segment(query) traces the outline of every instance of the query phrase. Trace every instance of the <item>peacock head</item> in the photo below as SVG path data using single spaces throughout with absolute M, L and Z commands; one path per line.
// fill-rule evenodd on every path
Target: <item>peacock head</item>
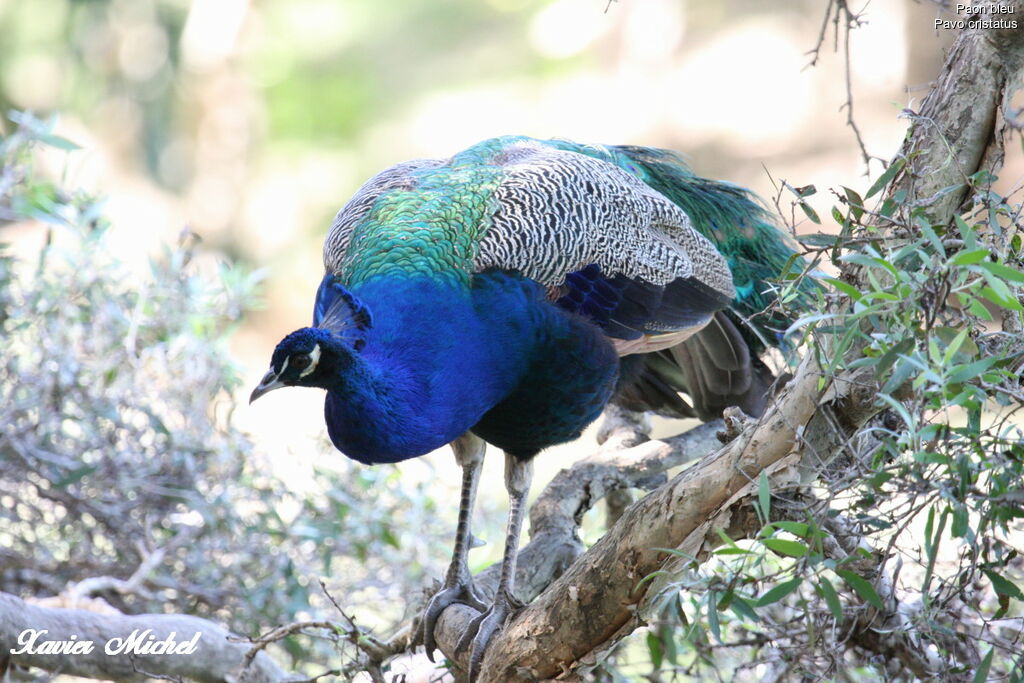
M 352 361 L 353 348 L 328 330 L 317 327 L 308 327 L 297 330 L 286 336 L 277 346 L 273 353 L 270 368 L 250 396 L 250 403 L 269 392 L 287 386 L 303 386 L 329 389 L 338 381 L 340 374 Z

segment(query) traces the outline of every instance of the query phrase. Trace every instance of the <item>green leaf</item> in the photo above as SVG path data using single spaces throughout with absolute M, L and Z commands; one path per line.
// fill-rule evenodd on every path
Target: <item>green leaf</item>
M 898 415 L 908 428 L 914 429 L 916 425 L 916 421 L 914 418 L 903 404 L 890 396 L 887 392 L 883 391 L 878 397 L 881 401 L 885 403 Z
M 851 571 L 847 570 L 836 570 L 836 572 L 862 599 L 878 609 L 884 609 L 884 605 L 871 583 L 862 577 Z
M 906 354 L 914 348 L 915 344 L 915 340 L 911 337 L 907 337 L 902 340 L 885 352 L 879 359 L 876 368 L 876 376 L 881 380 L 899 357 Z
M 1018 586 L 992 570 L 983 570 L 983 573 L 989 578 L 996 593 L 1002 595 L 1006 595 L 1014 599 L 1024 602 L 1024 594 Z
M 995 363 L 999 360 L 997 357 L 988 357 L 963 365 L 959 365 L 952 369 L 946 377 L 949 382 L 955 383 L 959 383 L 971 380 L 979 377 Z
M 974 249 L 976 244 L 975 234 L 973 230 L 964 220 L 961 216 L 957 215 L 954 218 L 959 231 L 967 249 Z
M 954 352 L 954 356 L 963 356 L 962 360 L 973 358 L 979 354 L 980 350 L 976 343 L 967 336 L 960 344 L 960 347 Z M 954 343 L 961 331 L 953 327 L 942 326 L 933 328 L 933 332 L 948 346 Z
M 990 321 L 994 320 L 986 307 L 976 298 L 972 296 L 967 298 L 966 306 L 971 314 L 983 320 Z
M 770 499 L 771 499 L 769 482 L 766 471 L 762 470 L 759 476 L 758 483 L 758 502 L 763 522 L 766 523 L 770 520 Z
M 749 619 L 753 621 L 760 621 L 760 618 L 747 600 L 741 597 L 736 596 L 730 605 L 731 610 L 739 617 Z
M 855 301 L 859 300 L 863 295 L 857 288 L 839 279 L 826 277 L 827 278 L 821 278 L 822 281 L 827 283 L 845 294 Z
M 736 549 L 738 548 L 734 540 L 730 538 L 724 530 L 719 528 L 715 530 L 722 541 L 724 543 L 731 548 Z
M 988 652 L 980 664 L 973 679 L 973 683 L 984 683 L 987 679 L 992 664 L 994 653 L 994 647 L 990 647 Z
M 858 193 L 850 188 L 843 186 L 845 194 L 851 208 L 851 213 L 856 220 L 860 220 L 860 219 L 864 212 L 863 207 L 864 201 Z
M 665 658 L 673 665 L 678 665 L 678 655 L 675 638 L 675 632 L 673 628 L 667 624 L 663 624 L 660 630 L 661 643 L 664 651 Z
M 810 246 L 821 247 L 833 247 L 839 239 L 839 235 L 824 233 L 812 233 L 799 235 L 795 238 L 802 244 Z
M 922 216 L 918 216 L 917 223 L 925 237 L 931 242 L 936 253 L 945 256 L 946 252 L 943 244 L 941 240 L 935 232 L 930 223 Z
M 967 535 L 969 527 L 969 519 L 967 509 L 962 505 L 957 505 L 954 509 L 952 519 L 951 532 L 954 538 L 963 538 Z M 971 480 L 960 477 L 960 483 L 961 487 L 966 486 Z M 965 462 L 961 459 L 961 463 Z
M 73 151 L 81 149 L 81 146 L 62 137 L 52 134 L 43 134 L 38 137 L 39 141 L 49 146 L 66 151 Z
M 869 189 L 865 197 L 870 198 L 886 187 L 889 183 L 902 169 L 906 163 L 904 159 L 899 159 L 890 165 L 888 169 L 875 181 Z
M 760 540 L 763 545 L 780 554 L 792 557 L 804 557 L 808 552 L 807 546 L 799 542 L 785 539 L 771 538 Z
M 988 257 L 991 252 L 985 248 L 977 248 L 975 249 L 961 251 L 954 255 L 950 260 L 950 264 L 959 266 L 970 265 L 979 263 Z
M 755 603 L 757 607 L 763 607 L 781 600 L 796 590 L 804 580 L 801 576 L 796 578 L 786 581 L 775 586 L 759 597 Z
M 954 356 L 959 350 L 969 333 L 969 328 L 965 328 L 960 331 L 948 345 L 943 355 L 942 361 L 942 365 L 947 366 L 952 362 Z
M 660 669 L 663 659 L 663 652 L 661 640 L 653 632 L 648 632 L 646 640 L 652 664 L 655 669 Z
M 895 277 L 899 278 L 900 274 L 896 267 L 891 263 L 881 258 L 859 253 L 851 253 L 843 256 L 841 260 L 849 262 L 869 268 L 883 268 L 888 271 Z
M 936 529 L 934 524 L 935 512 L 936 507 L 930 507 L 925 529 L 925 536 L 924 540 L 927 558 L 925 573 L 922 584 L 922 596 L 927 606 L 930 600 L 930 595 L 928 591 L 932 578 L 938 550 L 949 514 L 948 506 L 941 512 Z
M 808 204 L 806 202 L 800 201 L 799 204 L 800 207 L 807 217 L 813 222 L 820 225 L 821 221 L 816 211 Z
M 999 178 L 989 171 L 984 169 L 976 172 L 969 177 L 973 185 L 987 185 L 996 181 Z
M 750 554 L 751 551 L 738 547 L 727 547 L 718 549 L 713 552 L 714 555 L 729 555 Z
M 892 197 L 885 198 L 879 211 L 879 215 L 885 218 L 889 218 L 894 214 L 896 209 L 900 202 L 898 202 Z
M 1013 268 L 1000 263 L 984 262 L 986 263 L 979 263 L 979 267 L 983 268 L 995 276 L 1004 280 L 1019 283 L 1024 283 L 1024 273 Z
M 826 313 L 822 314 L 815 314 L 804 316 L 795 321 L 785 332 L 783 336 L 788 336 L 797 330 L 817 322 L 836 319 L 837 315 L 830 313 Z
M 985 298 L 1002 307 L 1024 312 L 1024 308 L 1009 289 L 1005 282 L 987 271 L 983 269 L 983 274 L 990 286 L 981 288 L 980 292 Z
M 708 625 L 717 642 L 721 643 L 720 623 L 718 613 L 718 595 L 716 591 L 710 591 L 707 595 L 707 603 Z
M 828 578 L 822 577 L 817 584 L 820 593 L 823 597 L 831 613 L 838 623 L 843 622 L 843 614 L 841 602 L 837 593 L 832 583 Z
M 905 383 L 911 377 L 917 373 L 918 369 L 914 364 L 910 357 L 905 356 L 898 359 L 892 372 L 889 378 L 884 384 L 880 398 L 886 394 L 890 394 Z
M 810 530 L 810 525 L 806 523 L 787 521 L 780 521 L 776 522 L 772 522 L 769 526 L 770 526 L 789 532 L 796 536 L 801 537 L 807 536 Z

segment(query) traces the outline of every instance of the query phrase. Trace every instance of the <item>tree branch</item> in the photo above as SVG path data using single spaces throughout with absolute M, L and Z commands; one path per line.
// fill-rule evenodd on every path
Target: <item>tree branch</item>
M 221 627 L 207 620 L 192 616 L 159 614 L 138 615 L 104 614 L 78 609 L 45 608 L 28 603 L 12 595 L 0 592 L 0 674 L 5 664 L 38 668 L 48 671 L 87 677 L 127 681 L 144 681 L 154 675 L 175 680 L 185 678 L 206 683 L 281 683 L 306 679 L 301 675 L 286 673 L 265 652 L 259 652 L 246 668 L 246 657 L 252 647 Z M 135 631 L 140 634 L 143 642 L 162 641 L 172 636 L 180 644 L 199 634 L 196 651 L 190 654 L 106 654 L 104 645 L 113 639 L 129 639 Z M 92 652 L 77 654 L 10 653 L 22 650 L 22 634 L 29 630 L 47 631 L 36 640 L 37 647 L 44 641 L 93 641 Z

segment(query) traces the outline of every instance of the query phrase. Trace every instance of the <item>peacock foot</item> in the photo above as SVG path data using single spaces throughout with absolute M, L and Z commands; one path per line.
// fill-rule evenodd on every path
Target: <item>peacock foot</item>
M 476 590 L 471 577 L 467 570 L 465 578 L 449 581 L 433 596 L 422 614 L 420 625 L 421 639 L 424 645 L 428 659 L 434 661 L 434 652 L 437 648 L 434 636 L 434 628 L 441 613 L 449 606 L 457 603 L 467 605 L 483 613 L 488 607 Z
M 476 681 L 486 649 L 494 634 L 502 629 L 509 618 L 521 609 L 525 605 L 508 592 L 500 590 L 490 608 L 472 621 L 461 638 L 456 648 L 456 652 L 461 652 L 471 644 L 469 663 L 469 678 L 471 682 Z

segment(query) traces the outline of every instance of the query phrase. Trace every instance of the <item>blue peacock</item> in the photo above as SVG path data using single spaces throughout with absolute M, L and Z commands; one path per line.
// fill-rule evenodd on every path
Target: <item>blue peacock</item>
M 512 592 L 517 549 L 534 457 L 546 447 L 576 439 L 612 400 L 630 409 L 712 420 L 730 405 L 760 415 L 774 377 L 758 357 L 769 345 L 778 345 L 788 320 L 771 306 L 775 296 L 771 283 L 792 266 L 793 252 L 761 206 L 743 188 L 695 176 L 675 153 L 651 148 L 591 145 L 508 136 L 486 140 L 445 160 L 418 160 L 397 164 L 369 180 L 337 214 L 324 245 L 325 274 L 315 297 L 313 325 L 288 334 L 274 350 L 269 369 L 250 399 L 287 385 L 326 389 L 325 420 L 332 443 L 346 456 L 367 464 L 399 462 L 450 444 L 463 471 L 462 493 L 453 558 L 443 586 L 426 607 L 421 632 L 429 655 L 435 648 L 433 628 L 442 610 L 456 601 L 481 610 L 460 647 L 471 644 L 470 671 L 475 676 L 489 640 L 520 604 Z M 471 512 L 486 442 L 503 450 L 510 509 L 499 586 L 492 604 L 486 606 L 475 591 L 467 564 Z

